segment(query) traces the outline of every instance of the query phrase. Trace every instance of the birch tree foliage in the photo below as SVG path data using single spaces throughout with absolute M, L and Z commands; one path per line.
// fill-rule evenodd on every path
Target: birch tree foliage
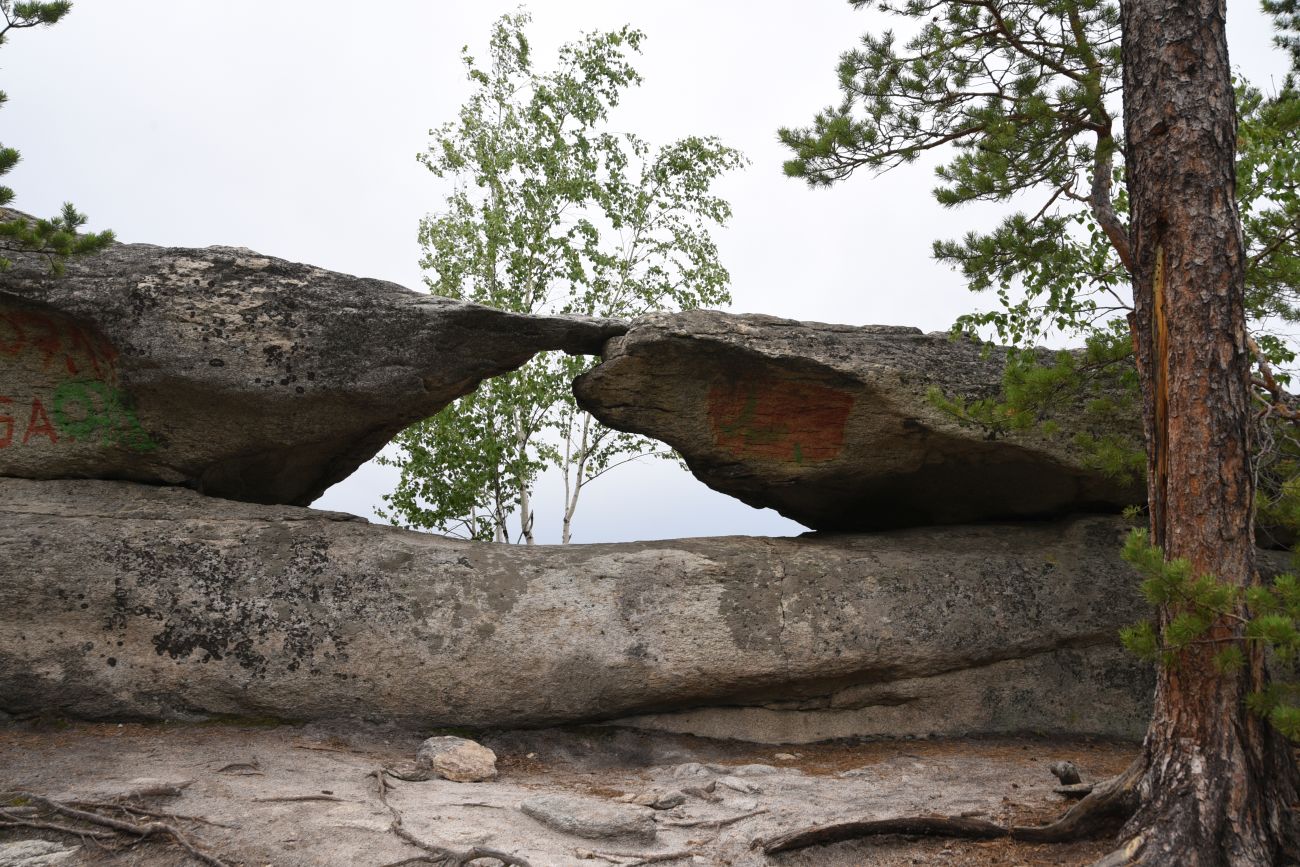
M 431 145 L 418 159 L 451 189 L 443 209 L 420 222 L 426 285 L 436 294 L 523 313 L 556 313 L 625 318 L 651 311 L 721 305 L 729 301 L 728 276 L 710 232 L 730 217 L 730 205 L 712 190 L 718 177 L 745 164 L 744 156 L 711 137 L 690 137 L 656 148 L 634 134 L 614 130 L 609 117 L 627 90 L 642 81 L 628 58 L 639 50 L 644 34 L 631 28 L 587 35 L 562 47 L 553 71 L 537 70 L 525 31 L 530 17 L 522 13 L 503 16 L 493 27 L 486 66 L 466 51 L 463 58 L 472 91 L 455 120 L 431 131 Z M 401 477 L 382 514 L 410 526 L 479 539 L 533 541 L 534 489 L 541 472 L 557 467 L 564 481 L 563 540 L 568 543 L 582 491 L 588 484 L 627 461 L 659 452 L 654 442 L 603 427 L 575 406 L 569 385 L 591 362 L 552 353 L 540 356 L 516 372 L 490 380 L 437 415 L 406 430 L 397 439 Z

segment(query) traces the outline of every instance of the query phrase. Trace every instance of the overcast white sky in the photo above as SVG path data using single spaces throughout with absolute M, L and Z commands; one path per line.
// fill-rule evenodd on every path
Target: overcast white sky
M 48 216 L 69 198 L 92 217 L 91 228 L 113 228 L 122 241 L 191 246 L 235 245 L 348 273 L 420 287 L 418 218 L 440 206 L 437 183 L 413 158 L 426 145 L 428 129 L 452 118 L 468 91 L 459 57 L 462 44 L 483 51 L 492 21 L 519 4 L 500 0 L 459 3 L 394 0 L 373 4 L 322 0 L 79 0 L 66 20 L 53 28 L 15 33 L 0 57 L 0 84 L 11 99 L 0 113 L 0 141 L 23 151 L 24 161 L 7 179 L 21 209 Z M 833 322 L 906 324 L 939 331 L 973 304 L 959 277 L 929 259 L 930 242 L 987 224 L 997 213 L 972 209 L 946 213 L 931 199 L 932 173 L 919 163 L 875 179 L 862 175 L 829 190 L 812 191 L 780 174 L 787 153 L 774 139 L 778 126 L 806 124 L 819 107 L 838 100 L 833 69 L 840 53 L 883 20 L 838 0 L 780 3 L 755 0 L 533 0 L 531 37 L 539 66 L 546 67 L 557 46 L 586 31 L 632 24 L 649 35 L 637 65 L 646 83 L 626 98 L 616 124 L 657 144 L 690 134 L 713 134 L 748 154 L 753 166 L 720 185 L 736 216 L 716 237 L 733 279 L 734 310 Z M 575 522 L 576 541 L 610 541 L 734 533 L 800 533 L 799 525 L 714 493 L 665 461 L 614 472 L 588 490 Z M 1229 41 L 1234 65 L 1259 85 L 1282 79 L 1287 61 L 1271 44 L 1271 28 L 1253 0 L 1229 0 Z M 373 506 L 391 486 L 392 472 L 369 464 L 317 503 L 373 518 Z M 544 484 L 538 521 L 541 541 L 557 540 L 559 491 Z

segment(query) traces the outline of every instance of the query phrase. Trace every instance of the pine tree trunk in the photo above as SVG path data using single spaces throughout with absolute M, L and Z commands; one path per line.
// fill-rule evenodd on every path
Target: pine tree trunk
M 1152 540 L 1170 556 L 1189 559 L 1197 575 L 1209 573 L 1239 585 L 1254 581 L 1250 433 L 1250 366 L 1244 318 L 1244 254 L 1234 193 L 1235 106 L 1226 46 L 1224 0 L 1122 0 L 1127 178 L 1130 191 L 1135 309 L 1134 328 L 1147 438 Z M 1120 837 L 1127 843 L 1107 862 L 1170 865 L 1271 865 L 1295 856 L 1297 772 L 1289 745 L 1265 722 L 1248 712 L 1243 701 L 1266 677 L 1260 652 L 1248 650 L 1249 665 L 1235 673 L 1220 673 L 1213 662 L 1215 652 L 1242 634 L 1238 621 L 1223 617 L 1213 628 L 1214 643 L 1197 645 L 1160 671 L 1154 710 L 1133 792 L 1137 808 Z M 1168 608 L 1159 613 L 1162 628 L 1177 611 Z

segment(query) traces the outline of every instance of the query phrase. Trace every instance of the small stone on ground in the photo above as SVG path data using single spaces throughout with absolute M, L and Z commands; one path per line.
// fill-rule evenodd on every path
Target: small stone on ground
M 417 766 L 423 771 L 431 772 L 445 779 L 457 782 L 479 782 L 496 778 L 496 753 L 472 740 L 450 736 L 440 736 L 426 739 L 421 745 L 417 754 Z
M 1071 761 L 1059 761 L 1050 765 L 1049 769 L 1053 775 L 1055 775 L 1063 786 L 1075 785 L 1081 783 L 1081 777 L 1078 769 Z

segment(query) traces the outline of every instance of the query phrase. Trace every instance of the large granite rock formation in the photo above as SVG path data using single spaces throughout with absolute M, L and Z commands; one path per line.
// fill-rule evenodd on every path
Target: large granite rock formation
M 392 283 L 353 277 L 232 248 L 181 249 L 119 244 L 102 254 L 69 261 L 66 276 L 53 278 L 43 257 L 17 255 L 15 268 L 0 274 L 0 475 L 34 478 L 111 478 L 191 486 L 208 494 L 248 501 L 306 505 L 373 455 L 402 428 L 435 412 L 488 377 L 514 369 L 542 349 L 595 354 L 605 339 L 625 329 L 618 323 L 557 317 L 529 317 L 412 292 Z
M 1005 354 L 995 348 L 903 327 L 834 325 L 706 311 L 652 315 L 636 320 L 628 333 L 607 342 L 602 363 L 578 379 L 574 388 L 580 404 L 608 426 L 651 436 L 676 448 L 701 482 L 756 507 L 769 507 L 816 530 L 859 530 L 1057 515 L 1077 510 L 1116 510 L 1145 499 L 1141 483 L 1120 484 L 1091 469 L 1069 435 L 1047 436 L 1031 429 L 991 441 L 984 432 L 964 426 L 926 399 L 930 387 L 970 400 L 999 393 Z M 1061 426 L 1072 434 L 1088 430 L 1088 421 L 1078 409 Z
M 1116 517 L 1094 516 L 1056 522 L 905 530 L 871 535 L 771 539 L 738 537 L 564 547 L 522 547 L 469 543 L 379 526 L 336 513 L 211 499 L 184 489 L 118 482 L 0 479 L 0 710 L 13 714 L 49 713 L 86 717 L 198 717 L 227 714 L 306 719 L 359 714 L 434 726 L 529 726 L 638 715 L 646 725 L 777 740 L 806 740 L 835 735 L 913 735 L 1028 731 L 1137 736 L 1145 723 L 1150 676 L 1116 646 L 1116 629 L 1143 614 L 1132 571 L 1117 556 L 1125 528 Z

